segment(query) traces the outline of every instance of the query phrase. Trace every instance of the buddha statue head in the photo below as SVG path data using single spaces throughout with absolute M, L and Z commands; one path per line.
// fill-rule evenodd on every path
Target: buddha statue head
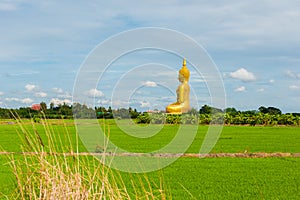
M 188 81 L 190 76 L 190 72 L 186 66 L 186 58 L 185 60 L 184 58 L 182 67 L 179 71 L 179 75 L 182 75 L 185 79 L 186 80 Z

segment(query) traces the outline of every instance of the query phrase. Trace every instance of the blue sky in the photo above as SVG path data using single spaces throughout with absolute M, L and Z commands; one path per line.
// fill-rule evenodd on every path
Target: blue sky
M 111 36 L 130 29 L 146 27 L 158 27 L 176 30 L 191 37 L 204 47 L 220 71 L 224 82 L 227 106 L 242 110 L 257 109 L 260 105 L 277 107 L 286 112 L 300 112 L 300 28 L 299 24 L 300 14 L 300 2 L 296 0 L 278 1 L 261 0 L 233 1 L 125 1 L 70 1 L 0 0 L 0 70 L 0 107 L 15 107 L 26 106 L 43 101 L 49 104 L 51 101 L 57 104 L 63 102 L 71 103 L 74 82 L 81 65 L 90 52 L 100 43 Z M 133 59 L 139 65 L 160 60 L 162 65 L 171 67 L 169 73 L 166 69 L 160 73 L 168 75 L 162 79 L 154 79 L 153 73 L 149 72 L 149 76 L 142 70 L 134 71 L 134 76 L 128 74 L 127 79 L 135 80 L 141 87 L 134 91 L 128 104 L 141 110 L 158 108 L 162 109 L 169 103 L 175 102 L 176 98 L 174 93 L 178 84 L 176 71 L 181 67 L 181 58 L 162 52 L 145 52 L 119 59 L 105 76 L 105 80 L 96 87 L 86 91 L 86 95 L 95 96 L 96 106 L 104 105 L 127 106 L 126 99 L 112 99 L 111 95 L 121 76 L 126 77 L 126 70 L 130 70 Z M 193 72 L 190 83 L 198 99 L 194 105 L 210 104 L 209 95 L 203 79 Z M 147 65 L 148 69 L 159 67 L 158 65 Z M 127 64 L 127 68 L 118 67 Z

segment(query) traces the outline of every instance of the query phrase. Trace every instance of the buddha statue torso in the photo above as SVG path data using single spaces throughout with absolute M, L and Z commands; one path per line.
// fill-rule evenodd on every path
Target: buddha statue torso
M 177 97 L 177 102 L 171 104 L 166 107 L 166 112 L 168 113 L 175 114 L 179 114 L 188 112 L 190 109 L 189 95 L 190 93 L 190 87 L 188 83 L 190 73 L 186 66 L 186 60 L 184 59 L 182 68 L 179 71 L 178 79 L 181 83 L 178 87 L 176 91 Z

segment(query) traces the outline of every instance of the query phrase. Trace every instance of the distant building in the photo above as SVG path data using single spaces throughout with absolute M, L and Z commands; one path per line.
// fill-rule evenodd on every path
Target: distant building
M 148 110 L 145 112 L 150 113 L 161 113 L 162 111 L 156 109 L 154 110 Z
M 40 111 L 41 109 L 41 105 L 39 104 L 33 104 L 31 107 L 32 110 Z

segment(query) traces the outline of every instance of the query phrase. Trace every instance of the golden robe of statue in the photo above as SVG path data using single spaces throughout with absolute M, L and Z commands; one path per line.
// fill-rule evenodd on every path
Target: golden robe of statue
M 186 66 L 186 61 L 184 58 L 182 68 L 179 70 L 178 79 L 179 80 L 181 84 L 178 87 L 176 91 L 177 95 L 177 102 L 171 104 L 166 107 L 166 112 L 172 114 L 179 114 L 188 112 L 190 109 L 190 100 L 189 102 L 190 87 L 188 83 L 188 81 L 190 76 L 190 72 Z

